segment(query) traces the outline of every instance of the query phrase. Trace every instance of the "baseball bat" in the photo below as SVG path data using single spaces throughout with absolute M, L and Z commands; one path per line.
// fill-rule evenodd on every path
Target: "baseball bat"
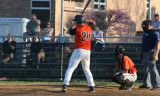
M 85 6 L 81 14 L 82 15 L 88 6 L 90 4 L 91 0 L 88 0 L 88 1 Z

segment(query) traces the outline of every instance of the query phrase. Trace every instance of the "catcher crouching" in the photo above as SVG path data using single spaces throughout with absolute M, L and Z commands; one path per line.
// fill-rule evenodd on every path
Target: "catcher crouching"
M 115 54 L 115 58 L 117 62 L 117 64 L 116 69 L 112 72 L 108 70 L 107 71 L 108 76 L 111 77 L 112 81 L 117 83 L 121 85 L 119 88 L 119 90 L 132 90 L 132 89 L 134 85 L 132 84 L 136 81 L 137 77 L 137 71 L 134 64 L 130 58 L 126 55 L 125 54 L 125 49 L 121 46 L 116 46 L 114 49 Z

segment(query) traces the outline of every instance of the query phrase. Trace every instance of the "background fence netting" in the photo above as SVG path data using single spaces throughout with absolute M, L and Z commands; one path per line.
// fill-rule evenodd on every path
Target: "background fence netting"
M 73 24 L 73 19 L 76 15 L 80 15 L 84 7 L 88 0 L 2 0 L 0 4 L 0 51 L 2 51 L 2 45 L 4 41 L 8 39 L 8 34 L 12 34 L 13 39 L 16 41 L 16 55 L 14 59 L 10 61 L 5 64 L 0 64 L 0 76 L 3 76 L 11 78 L 28 79 L 45 79 L 43 78 L 62 80 L 65 72 L 68 66 L 69 59 L 74 49 L 74 36 L 70 36 L 69 34 L 66 34 Z M 95 51 L 91 53 L 91 70 L 95 79 L 109 79 L 106 75 L 106 69 L 108 68 L 112 69 L 115 68 L 116 64 L 115 62 L 113 48 L 118 45 L 125 46 L 127 55 L 133 60 L 138 69 L 138 79 L 142 79 L 143 75 L 141 59 L 137 57 L 138 52 L 141 46 L 141 39 L 143 32 L 141 26 L 141 22 L 146 19 L 150 19 L 153 20 L 154 15 L 159 13 L 159 7 L 160 3 L 159 0 L 96 0 L 92 0 L 91 2 L 83 14 L 86 19 L 91 19 L 95 21 L 96 25 L 103 33 L 103 38 L 105 42 L 105 50 L 101 50 L 98 46 Z M 32 15 L 34 12 L 37 16 L 37 19 L 41 20 L 39 27 L 39 33 L 40 41 L 43 45 L 44 50 L 45 54 L 45 58 L 41 59 L 40 68 L 36 70 L 36 62 L 32 63 L 34 68 L 28 68 L 26 60 L 27 55 L 30 51 L 30 47 L 32 42 L 32 38 L 36 36 L 34 35 L 23 36 L 27 30 L 26 25 L 27 27 L 28 22 L 32 20 Z M 82 71 L 81 65 L 80 63 L 72 78 L 81 79 L 86 79 Z M 53 28 L 53 33 L 49 35 L 44 35 L 44 34 L 48 27 L 47 28 L 49 20 L 51 25 L 49 28 Z M 27 42 L 23 38 L 30 38 Z M 63 8 L 61 7 L 63 3 Z M 61 36 L 63 32 L 63 37 Z M 0 57 L 2 60 L 2 55 Z

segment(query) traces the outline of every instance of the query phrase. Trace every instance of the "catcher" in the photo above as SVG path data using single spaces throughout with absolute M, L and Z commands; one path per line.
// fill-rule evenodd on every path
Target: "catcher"
M 130 58 L 126 55 L 125 54 L 125 49 L 121 46 L 116 46 L 114 49 L 115 54 L 115 58 L 117 62 L 117 64 L 116 69 L 112 72 L 108 70 L 107 69 L 107 74 L 110 78 L 111 76 L 112 81 L 117 83 L 121 85 L 119 88 L 119 90 L 132 90 L 133 86 L 134 86 L 133 84 L 136 80 L 137 79 L 137 75 L 136 73 L 137 71 L 134 65 L 134 64 Z

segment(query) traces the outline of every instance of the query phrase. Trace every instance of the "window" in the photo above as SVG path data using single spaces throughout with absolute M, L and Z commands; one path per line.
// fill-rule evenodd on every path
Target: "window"
M 31 0 L 31 14 L 34 13 L 37 15 L 37 20 L 38 18 L 41 22 L 41 28 L 44 29 L 42 28 L 46 27 L 46 25 L 47 21 L 51 20 L 51 0 Z
M 49 2 L 47 1 L 33 1 L 32 3 L 32 7 L 49 7 Z
M 100 0 L 100 2 L 105 3 L 105 0 Z
M 98 9 L 98 5 L 96 3 L 94 6 L 94 9 Z
M 105 10 L 106 2 L 106 0 L 94 0 L 94 9 L 103 10 Z
M 84 2 L 84 0 L 63 0 L 65 1 L 69 1 L 80 2 Z

